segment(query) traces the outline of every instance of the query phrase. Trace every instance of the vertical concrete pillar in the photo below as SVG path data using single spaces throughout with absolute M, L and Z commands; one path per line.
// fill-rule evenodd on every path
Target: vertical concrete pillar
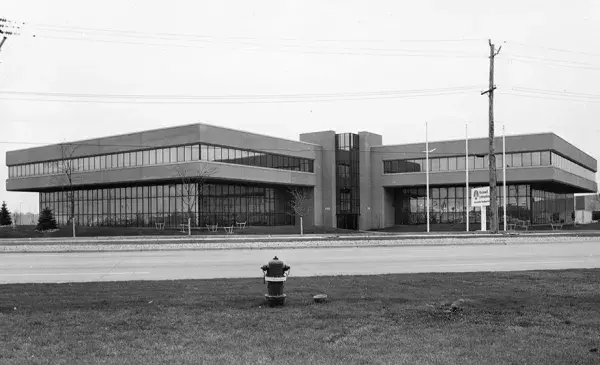
M 322 152 L 315 161 L 314 167 L 314 171 L 316 175 L 316 184 L 313 192 L 314 200 L 314 224 L 329 227 L 336 227 L 336 202 L 335 147 L 335 131 L 321 131 L 323 132 L 306 133 L 300 135 L 300 141 L 316 144 L 322 146 Z
M 378 182 L 381 187 L 381 178 L 379 174 L 379 179 L 374 176 L 373 161 L 371 150 L 371 146 L 380 146 L 382 143 L 382 136 L 368 132 L 359 132 L 359 159 L 360 181 L 360 205 L 359 230 L 368 230 L 373 228 L 377 228 L 377 224 L 376 220 L 380 218 L 376 210 L 378 206 L 373 204 L 373 188 Z

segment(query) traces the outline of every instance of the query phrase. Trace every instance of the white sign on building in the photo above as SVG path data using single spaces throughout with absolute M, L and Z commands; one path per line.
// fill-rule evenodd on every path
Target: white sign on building
M 487 187 L 472 188 L 471 193 L 471 207 L 482 207 L 490 205 L 490 190 L 489 186 Z

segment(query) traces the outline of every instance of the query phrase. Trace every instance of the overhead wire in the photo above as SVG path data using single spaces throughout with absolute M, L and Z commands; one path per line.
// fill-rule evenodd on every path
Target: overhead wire
M 219 36 L 183 33 L 161 32 L 148 32 L 99 28 L 52 25 L 47 24 L 23 23 L 29 26 L 33 36 L 39 38 L 115 43 L 139 45 L 160 46 L 158 47 L 170 46 L 190 48 L 206 48 L 217 43 L 221 45 L 228 44 L 256 47 L 261 49 L 245 48 L 237 48 L 243 51 L 257 51 L 261 50 L 274 51 L 298 51 L 302 53 L 315 54 L 361 55 L 376 56 L 411 57 L 444 57 L 467 58 L 480 58 L 484 56 L 475 53 L 459 52 L 451 50 L 411 49 L 360 47 L 349 47 L 345 45 L 337 49 L 331 48 L 333 43 L 391 42 L 396 43 L 451 43 L 475 41 L 482 41 L 482 39 L 464 38 L 457 39 L 417 40 L 356 40 L 317 39 L 308 41 L 319 43 L 327 43 L 326 45 L 300 44 L 281 44 L 281 42 L 300 41 L 306 41 L 299 38 L 288 37 L 272 38 L 261 38 L 245 36 Z M 135 39 L 172 42 L 166 43 L 134 42 L 130 39 Z M 257 43 L 257 41 L 274 41 L 280 42 L 279 44 Z M 80 35 L 83 37 L 64 36 L 65 33 Z M 302 50 L 303 46 L 312 50 Z M 44 33 L 56 34 L 60 35 L 49 35 Z M 172 43 L 174 41 L 185 43 Z
M 482 88 L 473 85 L 433 89 L 395 90 L 368 92 L 357 92 L 310 94 L 304 94 L 222 95 L 138 95 L 114 94 L 91 94 L 36 92 L 0 90 L 0 100 L 13 100 L 59 102 L 90 103 L 125 104 L 246 104 L 279 103 L 322 102 L 392 99 L 463 94 L 480 90 Z

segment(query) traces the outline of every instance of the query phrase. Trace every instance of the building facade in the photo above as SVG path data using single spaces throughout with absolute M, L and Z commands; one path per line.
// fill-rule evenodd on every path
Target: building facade
M 40 209 L 47 207 L 53 210 L 59 224 L 64 224 L 74 215 L 76 224 L 96 226 L 154 226 L 157 222 L 173 227 L 185 222 L 189 216 L 196 226 L 214 225 L 226 226 L 240 222 L 263 226 L 295 225 L 298 221 L 290 207 L 290 188 L 310 189 L 309 205 L 311 212 L 304 220 L 304 224 L 352 229 L 378 229 L 401 225 L 416 228 L 426 222 L 424 143 L 390 146 L 383 145 L 382 136 L 367 132 L 337 134 L 331 131 L 301 134 L 299 142 L 204 124 L 182 126 L 8 152 L 6 160 L 9 171 L 7 191 L 39 192 Z M 506 136 L 506 161 L 496 154 L 499 216 L 503 217 L 502 165 L 506 166 L 507 192 L 507 217 L 545 225 L 551 221 L 572 222 L 574 209 L 573 194 L 598 191 L 595 179 L 597 161 L 553 133 Z M 465 140 L 430 142 L 428 147 L 436 149 L 430 156 L 430 223 L 436 225 L 459 225 L 480 222 L 479 208 L 467 208 Z M 470 187 L 485 186 L 489 180 L 487 148 L 487 138 L 469 139 L 468 171 Z M 502 152 L 502 138 L 497 138 L 496 149 Z

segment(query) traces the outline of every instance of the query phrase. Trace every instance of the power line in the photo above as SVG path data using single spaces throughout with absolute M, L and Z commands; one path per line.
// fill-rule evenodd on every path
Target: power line
M 192 48 L 205 48 L 216 41 L 222 44 L 232 44 L 263 48 L 261 49 L 237 49 L 245 51 L 258 51 L 262 50 L 273 51 L 296 51 L 309 54 L 319 54 L 356 55 L 406 57 L 444 57 L 467 58 L 481 58 L 481 55 L 464 52 L 459 52 L 443 50 L 351 47 L 343 46 L 337 50 L 331 48 L 331 43 L 385 42 L 385 40 L 350 40 L 318 39 L 311 42 L 327 43 L 317 47 L 311 44 L 266 44 L 256 43 L 256 41 L 270 41 L 274 39 L 269 39 L 245 36 L 219 36 L 162 32 L 147 32 L 84 27 L 66 26 L 43 24 L 31 24 L 21 23 L 32 27 L 32 31 L 37 30 L 32 37 L 41 38 L 98 42 L 156 46 L 170 46 Z M 458 39 L 416 40 L 390 40 L 395 43 L 445 43 L 454 44 L 458 42 L 480 41 L 482 39 L 466 38 Z M 169 41 L 182 41 L 187 44 L 166 43 L 133 42 L 127 39 L 145 39 Z M 278 42 L 302 41 L 300 38 L 274 38 Z M 59 34 L 83 34 L 82 39 Z M 105 39 L 88 37 L 89 33 L 96 37 L 114 37 L 122 39 Z M 43 33 L 58 33 L 60 36 L 48 35 Z M 317 50 L 307 51 L 301 48 L 306 47 Z M 206 44 L 203 46 L 196 45 L 198 42 Z M 319 47 L 326 49 L 318 50 Z
M 298 49 L 284 49 L 287 48 L 298 48 L 303 46 L 297 45 L 283 45 L 273 46 L 257 44 L 251 44 L 251 46 L 260 47 L 264 49 L 241 48 L 237 48 L 234 50 L 251 52 L 264 51 L 309 54 L 332 55 L 344 55 L 367 56 L 400 57 L 408 57 L 457 58 L 465 58 L 478 59 L 484 57 L 473 54 L 456 52 L 452 53 L 426 50 L 396 50 L 392 49 L 388 50 L 381 49 L 379 52 L 375 49 L 370 51 L 367 49 L 362 50 L 360 49 L 352 49 L 346 50 L 343 47 L 341 51 L 323 50 L 325 51 L 314 51 Z M 111 40 L 92 38 L 79 38 L 41 35 L 35 38 L 43 38 L 63 40 L 82 41 L 122 44 L 151 46 L 164 47 L 174 47 L 187 48 L 206 49 L 210 47 L 190 44 L 164 43 L 154 43 Z M 265 49 L 270 47 L 273 49 Z
M 154 32 L 147 32 L 127 30 L 118 30 L 107 28 L 96 28 L 88 27 L 68 26 L 34 23 L 28 23 L 36 28 L 52 31 L 60 31 L 80 33 L 86 31 L 122 35 L 138 35 L 150 37 L 162 36 L 166 37 L 183 38 L 219 38 L 241 40 L 265 40 L 265 38 L 252 37 L 246 36 L 219 36 L 184 33 Z M 334 42 L 346 43 L 353 42 L 365 42 L 369 43 L 380 42 L 409 43 L 454 43 L 474 41 L 484 41 L 484 38 L 461 38 L 457 39 L 396 39 L 392 40 L 374 39 L 316 39 L 308 41 L 329 43 Z M 285 41 L 306 41 L 302 39 L 291 37 L 280 37 L 278 38 L 271 38 L 272 40 Z
M 0 94 L 9 95 L 5 97 L 0 97 L 0 100 L 35 101 L 54 102 L 85 103 L 124 104 L 247 104 L 321 102 L 372 100 L 454 95 L 478 91 L 480 88 L 473 86 L 463 86 L 450 88 L 395 91 L 386 91 L 359 93 L 304 94 L 246 95 L 218 95 L 212 96 L 170 95 L 128 95 L 94 94 L 53 93 L 7 91 L 0 91 Z
M 548 65 L 553 66 L 568 68 L 577 69 L 600 70 L 600 65 L 597 67 L 593 67 L 593 64 L 586 63 L 582 63 L 567 61 L 563 61 L 546 59 L 542 58 L 526 57 L 522 56 L 512 57 L 508 56 L 505 60 L 510 60 L 518 62 L 527 63 L 544 63 Z M 589 67 L 585 65 L 591 65 Z
M 506 43 L 510 44 L 514 44 L 523 47 L 537 48 L 540 49 L 563 53 L 567 53 L 583 55 L 585 56 L 600 57 L 600 53 L 591 53 L 565 49 L 553 47 L 548 47 L 527 43 L 511 41 L 506 41 Z
M 529 92 L 559 96 L 576 97 L 589 98 L 593 99 L 600 98 L 600 94 L 579 93 L 566 91 L 566 90 L 561 91 L 557 90 L 541 89 L 536 88 L 518 87 L 514 87 L 512 90 L 516 91 Z
M 591 99 L 573 98 L 575 97 L 544 96 L 532 93 L 528 93 L 518 92 L 519 93 L 511 92 L 506 92 L 500 91 L 499 93 L 501 94 L 515 96 L 525 97 L 530 98 L 550 100 L 567 101 L 572 101 L 588 103 L 593 103 L 600 102 L 600 100 Z
M 211 100 L 216 99 L 247 99 L 270 98 L 289 98 L 338 97 L 361 96 L 397 95 L 433 92 L 453 91 L 478 88 L 480 85 L 467 85 L 463 86 L 458 86 L 442 88 L 415 89 L 399 90 L 389 90 L 354 92 L 320 93 L 275 94 L 237 94 L 215 95 L 166 94 L 116 94 L 82 93 L 48 92 L 7 90 L 0 90 L 0 94 L 8 95 L 31 96 L 58 97 L 91 98 L 157 99 L 207 99 Z

